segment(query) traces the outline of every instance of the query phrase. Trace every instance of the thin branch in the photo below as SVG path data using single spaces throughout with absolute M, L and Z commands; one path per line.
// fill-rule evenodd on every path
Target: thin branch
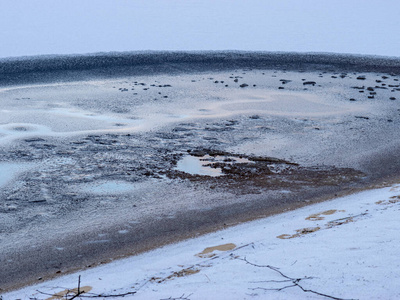
M 256 281 L 251 281 L 248 283 L 277 283 L 292 282 L 292 280 L 290 279 L 286 279 L 288 280 L 272 280 Z
M 130 292 L 119 294 L 92 294 L 88 293 L 87 295 L 81 295 L 78 297 L 85 298 L 103 298 L 120 297 L 124 297 L 128 295 L 132 295 L 137 293 L 137 291 L 133 291 L 135 292 Z
M 281 276 L 290 280 L 292 280 L 294 279 L 287 276 L 280 271 L 279 272 L 279 268 L 268 265 L 260 265 L 253 263 L 249 262 L 246 258 L 239 258 L 237 259 L 242 260 L 246 262 L 246 263 L 256 267 L 264 268 L 268 268 L 280 274 Z
M 79 275 L 78 280 L 78 286 L 76 295 L 75 295 L 71 298 L 69 300 L 75 299 L 76 298 L 85 292 L 83 290 L 81 293 L 80 289 L 81 277 L 81 275 Z
M 84 290 L 81 290 L 81 275 L 79 275 L 78 280 L 78 287 L 75 293 L 75 291 L 68 289 L 66 289 L 66 291 L 65 296 L 61 296 L 63 297 L 67 300 L 72 300 L 78 298 L 76 297 L 83 298 L 101 298 L 124 297 L 130 295 L 136 294 L 147 282 L 146 282 L 135 291 L 125 293 L 117 294 L 98 294 L 85 292 Z M 54 294 L 47 293 L 37 290 L 35 290 L 39 293 L 43 295 L 50 296 L 54 296 Z M 74 293 L 74 296 L 69 294 Z
M 306 279 L 311 279 L 314 277 L 293 278 L 286 275 L 282 272 L 279 269 L 279 268 L 268 265 L 259 265 L 248 261 L 245 256 L 245 258 L 236 258 L 245 261 L 246 263 L 256 267 L 263 268 L 267 268 L 279 274 L 284 278 L 286 278 L 286 280 L 278 281 L 265 281 L 268 282 L 292 282 L 292 285 L 288 285 L 280 288 L 265 288 L 259 287 L 255 288 L 251 288 L 251 290 L 258 290 L 256 289 L 269 290 L 280 291 L 289 288 L 296 287 L 300 288 L 303 292 L 311 293 L 335 300 L 355 300 L 353 299 L 348 299 L 340 298 L 322 293 L 309 289 L 305 289 L 301 284 L 300 286 L 300 281 Z
M 261 287 L 253 288 L 248 288 L 251 290 L 259 290 L 274 291 L 280 291 L 288 288 L 295 287 L 297 286 L 293 284 L 293 285 L 286 286 L 279 288 L 265 288 Z
M 119 297 L 123 297 L 128 295 L 132 295 L 137 293 L 137 291 L 124 293 L 120 294 L 102 294 L 86 293 L 86 295 L 82 295 L 86 292 L 82 291 L 81 290 L 80 294 L 76 294 L 70 298 L 66 298 L 67 300 L 71 300 L 77 298 L 77 297 L 84 298 L 104 298 Z M 50 296 L 54 296 L 54 294 L 47 293 L 37 290 L 37 292 L 43 295 Z M 72 291 L 68 291 L 65 296 L 66 297 L 68 297 L 68 294 Z
M 187 296 L 186 297 L 184 293 L 183 295 L 177 298 L 173 298 L 171 297 L 163 299 L 159 299 L 162 300 L 190 300 L 189 297 L 193 294 L 190 294 Z

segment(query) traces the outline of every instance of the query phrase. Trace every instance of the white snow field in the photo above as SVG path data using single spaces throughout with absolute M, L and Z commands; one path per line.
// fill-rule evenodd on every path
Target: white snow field
M 115 261 L 109 264 L 63 276 L 54 280 L 27 287 L 4 295 L 2 299 L 62 299 L 69 290 L 69 297 L 75 296 L 79 276 L 81 276 L 80 288 L 81 296 L 116 295 L 110 299 L 118 299 L 117 295 L 125 295 L 124 299 L 344 299 L 400 299 L 400 264 L 398 230 L 400 223 L 400 184 L 387 187 L 364 191 L 281 214 L 228 228 L 224 230 L 168 246 L 136 256 Z

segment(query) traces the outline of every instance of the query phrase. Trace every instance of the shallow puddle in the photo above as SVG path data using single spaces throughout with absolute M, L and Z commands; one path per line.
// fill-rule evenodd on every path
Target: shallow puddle
M 196 175 L 209 176 L 216 177 L 225 175 L 220 167 L 211 167 L 211 164 L 216 163 L 232 164 L 237 163 L 255 163 L 247 159 L 231 156 L 215 156 L 205 155 L 200 157 L 196 156 L 187 155 L 180 160 L 177 164 L 176 170 L 187 173 L 192 175 Z
M 177 164 L 176 170 L 187 173 L 193 175 L 197 175 L 210 176 L 215 177 L 223 175 L 221 168 L 213 168 L 206 166 L 209 162 L 202 161 L 200 157 L 196 157 L 188 155 L 188 156 L 183 157 Z

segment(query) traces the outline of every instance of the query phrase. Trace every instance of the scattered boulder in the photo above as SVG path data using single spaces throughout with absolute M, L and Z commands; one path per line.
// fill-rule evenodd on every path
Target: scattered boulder
M 281 79 L 279 80 L 283 83 L 281 84 L 285 84 L 290 82 L 293 80 Z
M 45 141 L 44 139 L 40 138 L 29 138 L 24 140 L 26 141 L 24 142 L 41 142 Z

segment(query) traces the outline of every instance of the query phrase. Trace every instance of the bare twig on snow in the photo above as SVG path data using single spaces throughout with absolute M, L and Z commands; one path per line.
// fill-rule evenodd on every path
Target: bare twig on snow
M 259 265 L 248 261 L 245 256 L 245 258 L 237 258 L 244 261 L 246 262 L 246 263 L 256 267 L 265 268 L 267 268 L 280 274 L 286 280 L 278 281 L 273 281 L 275 280 L 267 281 L 264 282 L 278 282 L 280 283 L 285 282 L 289 282 L 293 284 L 288 285 L 278 288 L 262 288 L 264 287 L 251 288 L 251 290 L 268 290 L 279 291 L 290 288 L 294 287 L 298 287 L 299 288 L 304 292 L 312 293 L 318 295 L 328 298 L 336 300 L 355 300 L 353 299 L 346 299 L 340 298 L 322 293 L 309 289 L 304 288 L 300 283 L 302 280 L 309 279 L 313 279 L 313 277 L 293 278 L 286 275 L 277 268 L 269 265 Z

